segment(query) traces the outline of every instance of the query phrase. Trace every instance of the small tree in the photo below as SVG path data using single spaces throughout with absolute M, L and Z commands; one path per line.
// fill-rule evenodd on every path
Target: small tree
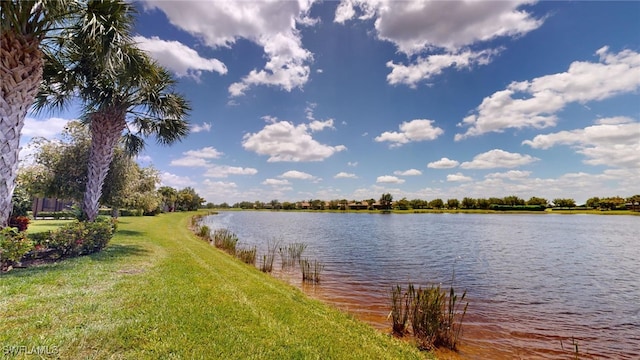
M 447 208 L 450 209 L 455 209 L 459 208 L 460 204 L 458 199 L 448 199 L 447 202 Z
M 384 210 L 390 210 L 392 205 L 393 199 L 392 195 L 389 193 L 383 193 L 379 201 L 381 205 Z

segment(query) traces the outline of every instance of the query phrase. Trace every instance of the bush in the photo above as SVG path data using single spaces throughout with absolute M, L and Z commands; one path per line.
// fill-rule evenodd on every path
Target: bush
M 37 213 L 37 217 L 40 218 L 52 218 L 57 220 L 60 219 L 75 219 L 77 214 L 73 211 L 67 211 L 47 212 L 43 211 Z
M 62 226 L 57 230 L 49 233 L 49 237 L 45 242 L 47 247 L 55 250 L 59 253 L 61 257 L 69 257 L 93 253 L 102 250 L 107 244 L 111 238 L 115 230 L 116 225 L 110 220 L 99 218 L 94 222 L 82 222 L 78 221 Z
M 27 237 L 25 232 L 20 232 L 11 227 L 4 227 L 0 232 L 0 270 L 6 269 L 14 263 L 18 261 L 33 248 L 33 244 Z
M 29 218 L 25 216 L 12 216 L 9 220 L 9 226 L 17 228 L 20 232 L 26 231 L 30 222 Z

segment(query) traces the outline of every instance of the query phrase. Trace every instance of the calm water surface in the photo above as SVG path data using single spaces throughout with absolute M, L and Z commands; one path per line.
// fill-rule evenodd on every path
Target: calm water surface
M 448 287 L 455 267 L 455 289 L 466 290 L 470 304 L 464 326 L 460 357 L 472 359 L 531 359 L 571 359 L 571 339 L 576 338 L 581 358 L 616 359 L 640 359 L 640 217 L 632 216 L 495 214 L 385 214 L 278 212 L 222 212 L 205 220 L 213 228 L 228 228 L 238 235 L 241 244 L 257 246 L 259 255 L 265 253 L 268 241 L 284 243 L 301 242 L 308 244 L 304 256 L 321 261 L 326 266 L 319 286 L 302 286 L 300 272 L 281 275 L 316 296 L 352 313 L 382 330 L 389 331 L 390 289 L 395 285 L 441 283 Z

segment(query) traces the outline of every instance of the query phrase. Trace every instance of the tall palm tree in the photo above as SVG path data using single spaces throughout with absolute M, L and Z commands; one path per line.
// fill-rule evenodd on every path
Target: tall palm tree
M 36 99 L 36 109 L 63 107 L 71 101 L 78 99 L 84 104 L 83 122 L 89 126 L 92 140 L 89 159 L 86 190 L 83 199 L 82 208 L 85 219 L 92 221 L 97 217 L 102 188 L 116 146 L 121 139 L 130 153 L 135 154 L 143 148 L 145 138 L 154 134 L 158 143 L 167 145 L 181 139 L 188 134 L 188 124 L 185 118 L 190 109 L 186 99 L 172 89 L 175 83 L 168 71 L 154 62 L 132 42 L 130 35 L 133 21 L 134 8 L 124 3 L 111 1 L 108 25 L 113 29 L 108 41 L 101 43 L 88 43 L 84 40 L 92 35 L 78 32 L 66 40 L 57 56 L 48 57 L 44 75 L 56 80 L 43 85 Z M 117 51 L 122 54 L 120 63 L 95 62 L 95 54 Z M 101 2 L 95 6 L 105 4 Z
M 83 34 L 86 44 L 99 43 L 104 45 L 95 49 L 93 63 L 117 64 L 121 62 L 123 52 L 117 51 L 118 47 L 109 46 L 109 42 L 121 42 L 121 38 L 106 21 L 110 19 L 106 14 L 113 12 L 113 8 L 123 6 L 122 2 L 114 1 L 44 0 L 0 0 L 0 7 L 0 226 L 6 226 L 11 212 L 11 198 L 15 185 L 18 163 L 19 141 L 26 113 L 33 104 L 40 82 L 50 80 L 43 77 L 43 65 L 46 61 L 43 51 L 49 46 L 59 43 L 61 39 L 77 33 Z M 96 52 L 106 48 L 108 52 Z
M 60 0 L 46 1 L 1 0 L 0 5 L 0 195 L 0 227 L 6 226 L 12 209 L 11 200 L 17 174 L 19 146 L 19 141 L 26 114 L 33 102 L 42 78 L 43 66 L 43 55 L 41 48 L 43 40 L 72 14 L 80 6 L 76 1 Z

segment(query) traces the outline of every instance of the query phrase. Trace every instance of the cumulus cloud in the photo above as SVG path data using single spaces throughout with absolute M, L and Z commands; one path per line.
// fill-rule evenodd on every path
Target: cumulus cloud
M 289 91 L 296 88 L 301 88 L 308 80 L 310 72 L 309 64 L 312 60 L 312 53 L 303 48 L 297 24 L 310 26 L 315 22 L 308 17 L 312 1 L 235 1 L 227 2 L 214 0 L 208 1 L 193 1 L 183 2 L 156 0 L 145 0 L 146 8 L 157 8 L 163 11 L 173 25 L 201 39 L 209 47 L 232 47 L 238 39 L 246 39 L 262 47 L 265 54 L 266 62 L 263 69 L 253 69 L 240 81 L 230 85 L 229 92 L 231 96 L 242 96 L 251 86 L 262 85 L 274 86 Z
M 414 169 L 408 169 L 410 170 L 402 171 L 394 171 L 394 175 L 403 176 L 415 176 L 422 175 L 422 173 L 420 170 Z
M 190 129 L 192 133 L 196 133 L 205 131 L 208 132 L 210 131 L 212 126 L 211 123 L 203 122 L 205 123 L 199 124 L 192 124 L 190 127 Z
M 450 182 L 468 182 L 473 180 L 471 177 L 463 175 L 462 173 L 458 172 L 459 173 L 451 174 L 447 175 L 447 181 Z
M 304 172 L 302 172 L 295 170 L 290 170 L 280 175 L 279 177 L 282 178 L 294 179 L 309 180 L 315 179 L 315 176 L 312 175 Z
M 445 132 L 440 127 L 434 127 L 434 121 L 425 119 L 416 119 L 409 122 L 404 122 L 399 125 L 400 132 L 384 132 L 373 140 L 377 142 L 383 142 L 387 141 L 391 143 L 390 147 L 398 147 L 410 142 L 435 140 L 439 136 Z
M 204 175 L 206 177 L 221 178 L 225 178 L 231 175 L 254 175 L 258 173 L 258 170 L 254 168 L 248 168 L 239 167 L 224 165 L 209 165 Z
M 282 179 L 278 179 L 268 178 L 262 182 L 263 185 L 278 186 L 290 185 L 291 184 L 288 180 Z
M 219 151 L 212 147 L 205 147 L 200 149 L 183 152 L 184 157 L 172 160 L 169 164 L 173 166 L 196 167 L 205 167 L 210 164 L 208 159 L 216 159 L 220 157 L 223 153 Z
M 403 179 L 401 179 L 395 176 L 386 175 L 384 176 L 378 176 L 376 182 L 379 183 L 386 183 L 401 184 L 405 182 L 405 180 Z
M 540 159 L 531 156 L 517 153 L 512 153 L 499 149 L 494 149 L 483 153 L 479 154 L 474 157 L 472 161 L 468 162 L 463 162 L 460 166 L 460 168 L 467 169 L 480 169 L 503 168 L 511 168 L 525 165 Z
M 388 83 L 392 85 L 404 84 L 414 88 L 420 81 L 427 80 L 442 73 L 442 71 L 448 68 L 455 68 L 456 70 L 469 69 L 478 65 L 488 65 L 499 52 L 499 50 L 488 50 L 476 51 L 467 50 L 457 53 L 448 53 L 429 55 L 425 57 L 420 57 L 409 65 L 397 64 L 392 61 L 387 62 L 386 66 L 392 70 L 387 76 Z
M 535 136 L 532 140 L 525 140 L 522 144 L 541 149 L 548 149 L 557 145 L 565 145 L 574 147 L 576 151 L 586 157 L 585 163 L 591 165 L 601 165 L 625 168 L 640 168 L 640 123 L 630 118 L 624 117 L 614 117 L 599 120 L 596 124 L 585 128 L 540 135 Z
M 393 70 L 386 79 L 392 84 L 406 84 L 413 87 L 418 82 L 439 74 L 446 68 L 462 69 L 485 64 L 491 61 L 498 50 L 488 50 L 470 51 L 469 47 L 501 37 L 518 37 L 538 28 L 543 23 L 543 19 L 536 19 L 522 7 L 534 1 L 527 0 L 482 2 L 470 1 L 431 1 L 411 0 L 405 1 L 383 0 L 342 0 L 336 10 L 334 21 L 340 24 L 355 18 L 362 20 L 375 19 L 374 24 L 378 39 L 393 43 L 401 53 L 406 54 L 410 65 L 400 65 L 390 62 L 386 65 Z M 433 53 L 429 56 L 414 56 L 422 53 Z
M 336 179 L 356 179 L 358 178 L 355 174 L 351 173 L 343 172 L 339 172 L 333 177 Z
M 180 176 L 172 173 L 166 172 L 162 172 L 160 175 L 161 184 L 164 186 L 168 186 L 176 188 L 182 188 L 195 185 L 195 181 L 191 180 L 188 176 Z
M 203 71 L 212 72 L 216 72 L 222 75 L 227 74 L 227 68 L 224 63 L 215 58 L 209 59 L 201 57 L 195 50 L 177 41 L 173 41 L 163 40 L 155 36 L 150 38 L 142 36 L 134 36 L 133 40 L 136 42 L 139 48 L 147 52 L 161 65 L 172 71 L 179 77 L 189 77 L 198 81 Z
M 72 120 L 54 117 L 42 120 L 34 119 L 35 118 L 25 117 L 24 124 L 21 132 L 21 136 L 32 138 L 35 137 L 41 137 L 50 139 L 60 135 L 67 123 Z
M 298 162 L 321 161 L 329 157 L 338 152 L 346 150 L 344 145 L 333 146 L 322 144 L 315 140 L 310 133 L 311 129 L 310 125 L 306 124 L 295 125 L 287 121 L 277 121 L 267 124 L 263 129 L 256 133 L 244 134 L 242 144 L 246 150 L 252 151 L 260 155 L 269 155 L 268 162 L 279 162 L 283 161 Z
M 510 171 L 498 173 L 493 173 L 485 175 L 485 178 L 490 179 L 499 179 L 518 180 L 525 179 L 529 177 L 531 173 L 530 171 L 510 170 Z
M 506 89 L 498 91 L 484 99 L 471 115 L 465 117 L 458 126 L 469 127 L 465 133 L 455 135 L 456 141 L 490 132 L 501 132 L 509 128 L 525 128 L 530 127 L 540 129 L 555 126 L 558 120 L 556 113 L 571 103 L 585 103 L 602 100 L 621 94 L 636 91 L 640 88 L 640 53 L 629 50 L 623 50 L 616 54 L 609 52 L 609 48 L 605 46 L 596 52 L 599 57 L 599 62 L 576 61 L 571 64 L 566 72 L 543 76 L 529 81 L 513 82 Z
M 439 160 L 432 162 L 428 163 L 427 166 L 428 168 L 441 169 L 447 169 L 456 167 L 460 164 L 459 163 L 458 161 L 449 159 L 445 157 L 444 157 Z
M 196 150 L 190 150 L 183 153 L 185 155 L 191 157 L 203 158 L 208 159 L 216 159 L 220 157 L 223 153 L 219 151 L 212 147 L 204 147 L 204 148 Z

